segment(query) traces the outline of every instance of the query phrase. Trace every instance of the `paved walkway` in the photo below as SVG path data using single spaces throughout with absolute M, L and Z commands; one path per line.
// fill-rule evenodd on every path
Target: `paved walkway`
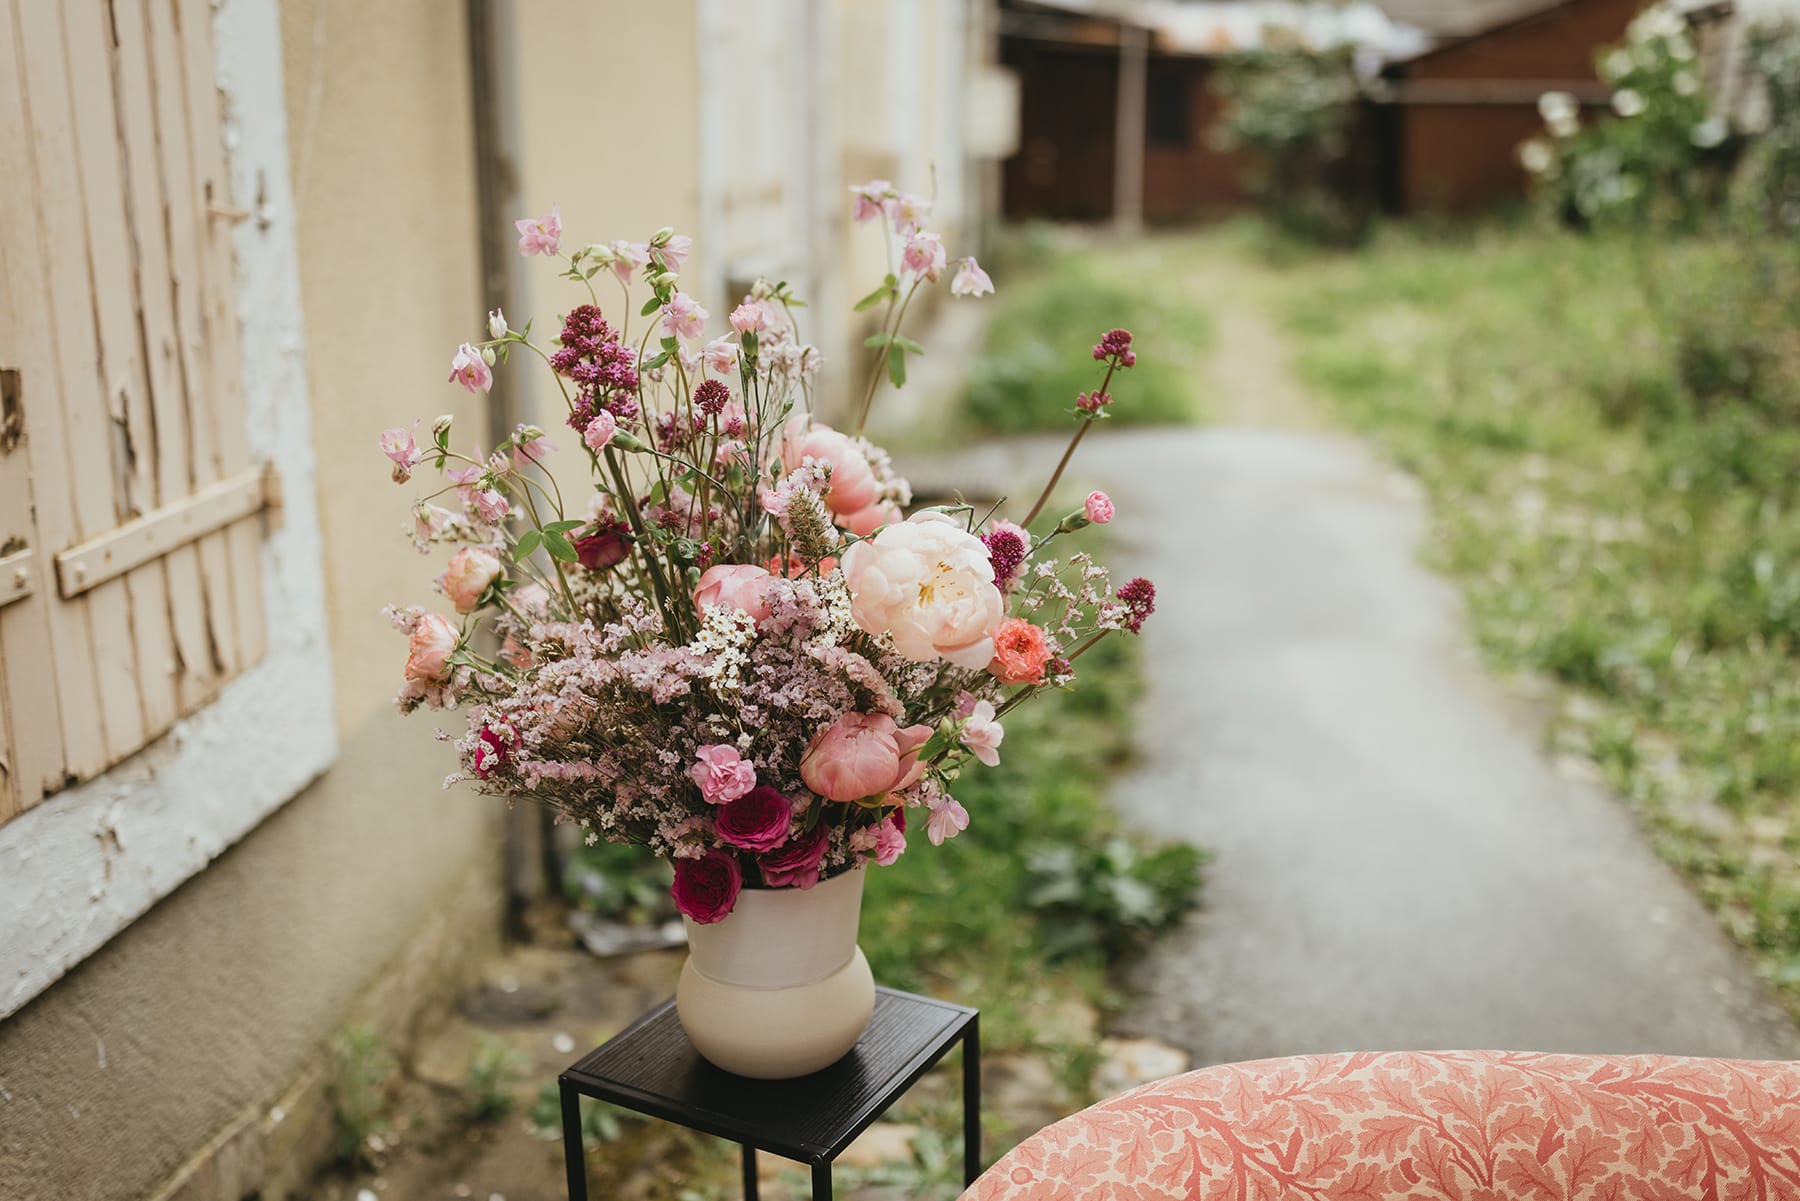
M 1452 587 L 1415 562 L 1423 509 L 1416 488 L 1351 438 L 1308 431 L 1279 336 L 1254 305 L 1236 305 L 1220 340 L 1235 395 L 1213 405 L 1239 428 L 1097 433 L 1081 450 L 1074 482 L 1106 486 L 1119 508 L 1111 557 L 1125 572 L 1154 578 L 1160 605 L 1144 636 L 1149 681 L 1140 719 L 1142 762 L 1118 782 L 1116 804 L 1140 826 L 1212 848 L 1205 909 L 1137 970 L 1144 997 L 1123 1019 L 1124 1030 L 1183 1045 L 1199 1064 L 1332 1050 L 1475 1047 L 1800 1058 L 1800 1037 L 1702 906 L 1651 852 L 1624 805 L 1590 782 L 1559 773 L 1544 755 L 1533 714 L 1480 671 Z M 1040 479 L 1052 446 L 1030 442 L 971 450 L 950 471 L 965 486 Z M 1258 429 L 1258 394 L 1281 400 Z

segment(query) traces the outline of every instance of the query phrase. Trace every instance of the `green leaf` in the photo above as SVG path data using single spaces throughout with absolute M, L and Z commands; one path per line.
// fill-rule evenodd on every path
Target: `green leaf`
M 515 558 L 523 559 L 537 549 L 542 542 L 543 537 L 539 530 L 533 529 L 525 532 L 517 540 L 514 550 Z
M 862 312 L 873 308 L 883 300 L 892 296 L 894 290 L 892 285 L 885 283 L 858 301 L 853 307 L 855 312 Z
M 893 343 L 911 354 L 920 355 L 924 353 L 922 346 L 917 342 L 905 336 L 896 334 Z
M 655 312 L 660 306 L 660 301 L 653 296 L 647 300 L 640 310 L 640 316 L 648 316 Z
M 546 549 L 552 557 L 566 563 L 574 563 L 578 561 L 578 556 L 573 547 L 563 534 L 546 532 L 543 540 Z
M 543 528 L 546 532 L 565 533 L 571 530 L 579 528 L 588 523 L 584 520 L 576 519 L 558 521 L 546 524 Z
M 906 381 L 905 358 L 905 351 L 896 347 L 891 349 L 887 363 L 888 375 L 894 387 L 899 388 L 903 387 Z
M 669 352 L 665 351 L 645 361 L 640 365 L 643 370 L 653 370 L 664 365 L 670 358 Z
M 673 353 L 677 348 L 677 339 L 673 336 L 666 336 L 660 340 L 660 345 L 665 351 Z
M 892 339 L 889 334 L 885 332 L 875 334 L 871 335 L 866 338 L 863 345 L 871 348 L 888 345 Z

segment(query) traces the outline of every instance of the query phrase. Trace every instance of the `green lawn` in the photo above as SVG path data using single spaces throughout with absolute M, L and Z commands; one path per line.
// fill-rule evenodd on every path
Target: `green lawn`
M 1661 853 L 1681 868 L 1800 1014 L 1800 443 L 1800 265 L 1792 249 L 1716 236 L 1666 243 L 1487 227 L 1457 234 L 1390 230 L 1357 255 L 1314 257 L 1283 268 L 1281 295 L 1303 375 L 1348 425 L 1367 435 L 1424 482 L 1434 499 L 1433 559 L 1463 586 L 1479 643 L 1500 667 L 1558 682 L 1555 748 L 1589 756 L 1641 811 Z

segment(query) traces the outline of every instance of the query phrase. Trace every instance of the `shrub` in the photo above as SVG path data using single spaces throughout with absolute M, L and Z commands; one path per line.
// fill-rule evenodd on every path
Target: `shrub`
M 341 1163 L 373 1167 L 372 1137 L 385 1127 L 390 1087 L 397 1067 L 373 1027 L 357 1026 L 343 1032 L 334 1045 L 333 1074 L 326 1090 L 332 1109 L 334 1154 Z
M 1780 22 L 1753 27 L 1747 42 L 1748 67 L 1761 82 L 1767 118 L 1765 129 L 1750 145 L 1734 183 L 1733 200 L 1740 211 L 1767 229 L 1791 232 L 1800 231 L 1800 23 Z

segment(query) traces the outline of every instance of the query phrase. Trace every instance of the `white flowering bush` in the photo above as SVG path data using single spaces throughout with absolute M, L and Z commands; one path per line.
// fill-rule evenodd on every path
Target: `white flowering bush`
M 1538 103 L 1546 132 L 1520 145 L 1520 161 L 1535 178 L 1538 197 L 1558 217 L 1584 225 L 1655 223 L 1690 225 L 1718 202 L 1722 193 L 1724 156 L 1720 151 L 1732 131 L 1724 116 L 1714 111 L 1702 80 L 1697 48 L 1686 20 L 1668 3 L 1651 4 L 1633 20 L 1623 41 L 1599 51 L 1597 69 L 1610 91 L 1609 109 L 1586 121 L 1578 101 L 1567 92 L 1547 92 Z

